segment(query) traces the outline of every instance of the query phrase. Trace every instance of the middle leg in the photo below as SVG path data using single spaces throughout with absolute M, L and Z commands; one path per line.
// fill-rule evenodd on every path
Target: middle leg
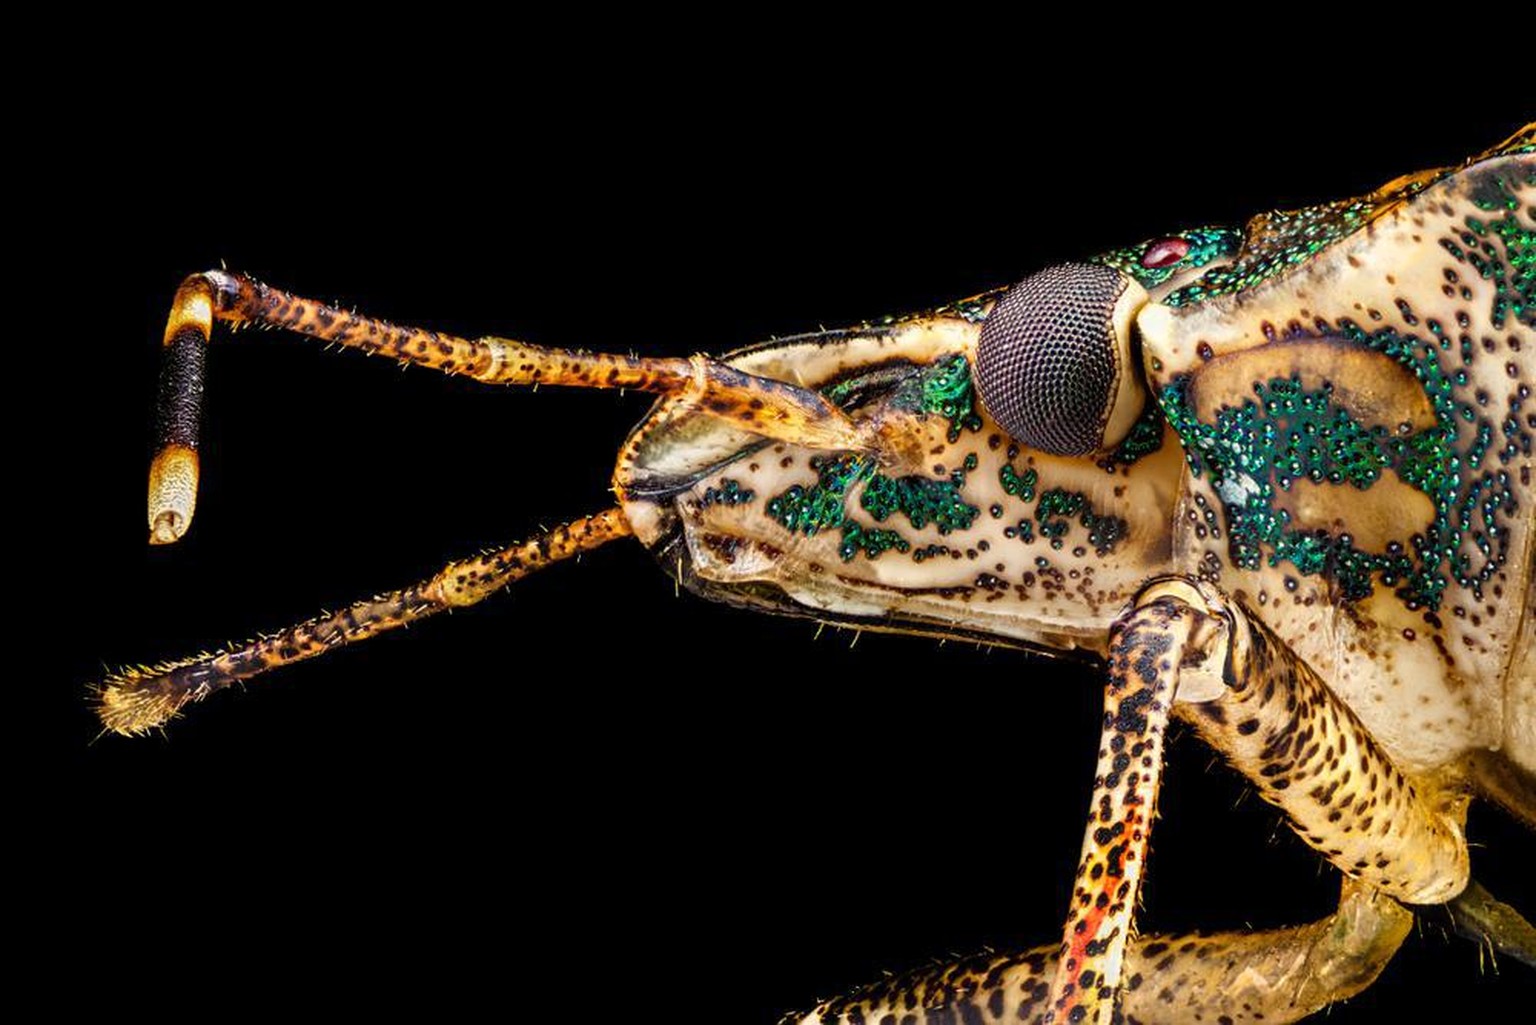
M 1468 884 L 1470 865 L 1462 828 L 1468 796 L 1460 787 L 1407 777 L 1374 740 L 1352 711 L 1329 690 L 1317 673 L 1256 617 L 1234 600 L 1210 595 L 1210 609 L 1224 621 L 1220 669 L 1212 662 L 1205 674 L 1213 686 L 1182 692 L 1175 712 L 1254 784 L 1263 799 L 1284 811 L 1299 836 L 1347 875 L 1408 904 L 1439 904 L 1455 898 Z
M 1186 1022 L 1262 1022 L 1269 1025 L 1294 1022 L 1364 990 L 1376 979 L 1409 933 L 1414 916 L 1397 901 L 1346 879 L 1337 911 L 1324 919 L 1295 927 L 1202 934 L 1140 936 L 1131 940 L 1126 949 L 1125 987 L 1119 1007 L 1126 1021 L 1179 1025 Z M 1008 1022 L 1036 1025 L 1044 1020 L 1050 982 L 1059 967 L 1060 952 L 1054 944 L 1010 954 L 982 955 L 946 965 L 920 968 L 825 1002 L 806 1014 L 787 1016 L 780 1025 L 851 1025 L 892 1021 L 901 1024 Z

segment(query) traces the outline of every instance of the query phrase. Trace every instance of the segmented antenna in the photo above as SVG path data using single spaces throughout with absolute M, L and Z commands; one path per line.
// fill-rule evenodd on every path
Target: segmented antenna
M 178 540 L 189 527 L 196 503 L 199 469 L 198 444 L 202 415 L 205 358 L 214 314 L 215 297 L 212 283 L 205 275 L 186 278 L 177 291 L 165 330 L 155 416 L 155 452 L 149 474 L 148 518 L 151 544 L 166 544 Z

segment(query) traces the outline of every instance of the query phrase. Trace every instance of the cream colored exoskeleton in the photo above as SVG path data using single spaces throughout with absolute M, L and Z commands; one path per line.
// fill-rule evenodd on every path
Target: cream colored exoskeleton
M 1017 285 L 915 316 L 773 342 L 718 358 L 651 359 L 546 349 L 497 338 L 468 340 L 347 313 L 221 270 L 190 276 L 178 292 L 165 336 L 159 453 L 151 470 L 150 539 L 172 543 L 189 528 L 195 500 L 202 366 L 213 323 L 261 323 L 490 383 L 636 388 L 661 396 L 621 450 L 614 480 L 619 505 L 527 541 L 452 564 L 425 581 L 223 652 L 117 674 L 98 689 L 107 727 L 139 734 L 229 683 L 488 595 L 547 563 L 631 534 L 691 591 L 739 606 L 877 629 L 1091 653 L 1105 660 L 1108 686 L 1099 764 L 1074 894 L 1060 944 L 893 978 L 790 1019 L 815 1022 L 962 1020 L 1109 1021 L 1116 1006 L 1139 1021 L 1295 1020 L 1369 985 L 1403 939 L 1413 916 L 1401 905 L 1455 902 L 1465 929 L 1526 960 L 1536 953 L 1531 927 L 1471 883 L 1462 826 L 1470 797 L 1491 797 L 1536 826 L 1536 616 L 1531 588 L 1536 412 L 1536 124 L 1461 165 L 1407 176 L 1361 198 L 1256 217 L 1240 228 L 1197 228 L 1034 274 Z M 1173 714 L 1188 720 L 1346 879 L 1335 916 L 1295 928 L 1198 938 L 1135 936 L 1133 916 L 1160 779 L 1165 727 Z

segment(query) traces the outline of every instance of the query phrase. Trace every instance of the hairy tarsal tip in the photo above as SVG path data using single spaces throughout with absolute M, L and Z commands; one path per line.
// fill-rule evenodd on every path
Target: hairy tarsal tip
M 104 726 L 113 732 L 126 736 L 142 735 L 172 719 L 187 699 L 187 695 L 168 691 L 153 684 L 160 677 L 148 677 L 132 671 L 107 681 L 96 690 L 96 711 Z

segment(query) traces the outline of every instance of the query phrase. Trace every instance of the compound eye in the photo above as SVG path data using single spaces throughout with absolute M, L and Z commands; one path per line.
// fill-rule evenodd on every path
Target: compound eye
M 1146 395 L 1131 359 L 1131 319 L 1148 300 L 1147 292 L 1127 276 L 1099 264 L 1065 264 L 1038 271 L 1006 292 L 983 323 L 976 356 L 977 385 L 983 405 L 1003 429 L 1022 444 L 1052 454 L 1073 456 L 1094 453 L 1123 439 L 1142 410 Z

